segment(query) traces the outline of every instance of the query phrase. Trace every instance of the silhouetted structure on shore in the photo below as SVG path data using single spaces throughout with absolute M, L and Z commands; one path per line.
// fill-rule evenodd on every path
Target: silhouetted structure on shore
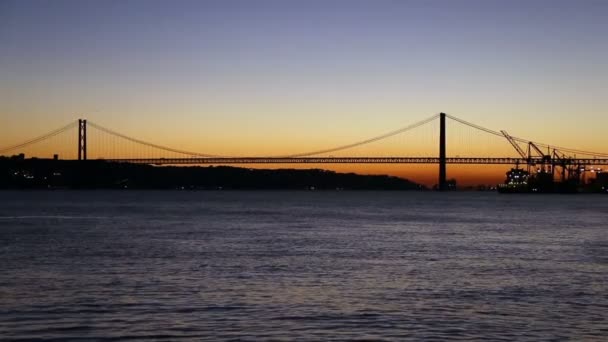
M 520 179 L 509 179 L 503 184 L 497 185 L 500 192 L 601 192 L 608 188 L 599 173 L 606 172 L 597 166 L 608 166 L 608 154 L 547 145 L 512 136 L 504 130 L 498 132 L 463 120 L 445 113 L 440 113 L 410 125 L 367 139 L 325 149 L 275 156 L 229 156 L 188 151 L 160 145 L 122 134 L 84 119 L 80 119 L 65 126 L 24 142 L 0 149 L 0 156 L 20 153 L 18 157 L 3 157 L 14 162 L 19 160 L 25 165 L 29 165 L 23 153 L 33 147 L 32 155 L 40 157 L 49 158 L 48 150 L 55 152 L 52 159 L 38 159 L 34 167 L 12 167 L 12 174 L 1 180 L 3 187 L 141 187 L 186 187 L 199 188 L 216 187 L 245 188 L 307 188 L 399 189 L 422 188 L 406 180 L 385 176 L 351 179 L 353 177 L 371 177 L 317 170 L 255 170 L 230 167 L 224 165 L 301 164 L 438 164 L 438 182 L 432 189 L 441 191 L 461 189 L 456 186 L 456 181 L 447 179 L 447 165 L 514 165 L 517 171 L 522 164 L 529 178 L 525 182 Z M 388 156 L 369 156 L 343 155 L 344 151 L 394 137 L 435 121 L 439 118 L 439 155 L 416 157 L 407 154 Z M 447 126 L 448 119 L 465 127 L 506 140 L 517 153 L 518 157 L 508 156 L 447 156 Z M 238 181 L 218 177 L 219 169 L 226 175 L 247 170 Z M 40 173 L 40 168 L 47 168 L 47 160 L 54 160 L 53 168 L 61 171 Z M 69 144 L 77 149 L 77 160 L 73 148 L 55 142 L 65 140 L 69 136 Z M 59 148 L 70 148 L 61 161 Z M 176 165 L 197 165 L 193 168 L 176 169 Z M 76 134 L 76 129 L 78 134 L 77 144 L 72 145 Z M 87 141 L 88 133 L 92 133 L 93 141 Z M 217 179 L 218 183 L 212 184 L 207 179 Z M 167 174 L 169 178 L 163 179 L 160 174 Z M 215 167 L 202 168 L 202 164 Z M 496 188 L 491 185 L 483 188 Z M 259 176 L 265 172 L 265 177 Z
M 239 168 L 223 166 L 196 167 L 181 167 L 171 166 L 159 167 L 138 164 L 109 162 L 98 160 L 69 161 L 49 159 L 26 159 L 21 156 L 0 157 L 0 188 L 7 189 L 50 188 L 131 189 L 346 189 L 369 190 L 419 190 L 425 187 L 405 179 L 383 175 L 359 175 L 352 173 L 338 173 L 331 171 L 316 169 L 280 169 L 276 170 Z

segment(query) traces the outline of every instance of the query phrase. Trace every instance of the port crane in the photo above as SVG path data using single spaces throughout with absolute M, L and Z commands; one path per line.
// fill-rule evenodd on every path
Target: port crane
M 562 182 L 577 182 L 580 180 L 582 172 L 589 171 L 579 165 L 573 165 L 573 159 L 567 156 L 556 149 L 551 150 L 549 146 L 546 154 L 533 142 L 528 142 L 527 153 L 522 148 L 515 139 L 504 130 L 500 130 L 501 133 L 514 148 L 521 157 L 522 159 L 526 160 L 528 174 L 531 170 L 532 166 L 535 166 L 540 159 L 541 165 L 535 170 L 537 174 L 551 174 L 551 179 L 555 178 L 556 167 L 561 167 L 560 177 Z
M 530 167 L 536 165 L 535 158 L 534 160 L 533 152 L 535 152 L 539 155 L 536 157 L 541 159 L 542 165 L 541 169 L 543 172 L 547 172 L 546 165 L 547 164 L 551 165 L 551 156 L 543 153 L 537 145 L 532 142 L 528 142 L 527 153 L 522 149 L 520 145 L 516 142 L 514 138 L 507 133 L 504 129 L 500 131 L 510 144 L 511 144 L 521 157 L 521 158 L 525 160 L 528 167 L 528 172 L 530 171 Z

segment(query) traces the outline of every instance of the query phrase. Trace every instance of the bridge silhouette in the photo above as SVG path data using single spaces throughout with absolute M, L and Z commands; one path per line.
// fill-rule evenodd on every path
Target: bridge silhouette
M 555 173 L 558 168 L 563 178 L 568 173 L 585 171 L 589 167 L 604 166 L 608 165 L 608 153 L 596 152 L 551 145 L 509 135 L 506 131 L 495 131 L 444 113 L 439 113 L 428 118 L 386 133 L 366 139 L 333 147 L 298 153 L 268 156 L 221 155 L 188 151 L 156 144 L 129 136 L 84 119 L 80 119 L 60 128 L 26 141 L 0 149 L 0 156 L 9 156 L 20 154 L 38 158 L 50 158 L 49 151 L 65 151 L 61 155 L 64 160 L 104 160 L 110 162 L 119 162 L 160 165 L 205 165 L 258 164 L 439 164 L 438 189 L 447 189 L 447 164 L 479 165 L 525 165 L 529 168 Z M 348 151 L 409 134 L 419 128 L 428 126 L 439 127 L 438 139 L 433 138 L 435 142 L 426 144 L 435 146 L 437 154 L 426 152 L 428 155 L 416 156 L 412 153 L 403 155 L 393 154 L 388 156 L 358 155 Z M 456 124 L 486 136 L 498 139 L 503 155 L 496 155 L 496 152 L 487 152 L 485 156 L 476 155 L 470 156 L 448 155 L 448 122 Z M 478 149 L 485 144 L 477 142 L 473 146 Z M 53 153 L 52 158 L 59 159 L 59 153 Z M 93 132 L 95 136 L 94 142 L 89 138 Z M 338 156 L 341 152 L 347 154 Z M 433 126 L 438 121 L 439 125 Z

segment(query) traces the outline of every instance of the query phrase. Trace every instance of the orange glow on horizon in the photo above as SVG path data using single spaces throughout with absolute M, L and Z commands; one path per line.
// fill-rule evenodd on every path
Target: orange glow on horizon
M 351 164 L 286 164 L 282 165 L 274 164 L 239 164 L 227 166 L 260 169 L 319 169 L 328 170 L 340 173 L 354 173 L 364 175 L 384 175 L 393 176 L 409 180 L 416 183 L 424 185 L 430 188 L 438 183 L 438 164 L 367 164 L 363 165 Z M 513 166 L 505 165 L 448 165 L 447 172 L 448 179 L 456 179 L 458 186 L 475 186 L 480 185 L 493 186 L 504 181 L 505 173 Z
M 181 150 L 224 156 L 246 157 L 299 155 L 304 152 L 324 150 L 346 145 L 388 132 L 379 130 L 371 133 L 354 126 L 332 128 L 319 136 L 317 130 L 296 129 L 294 134 L 288 130 L 265 136 L 258 131 L 251 135 L 240 136 L 234 132 L 226 135 L 222 132 L 200 135 L 193 133 L 177 134 L 166 129 L 149 127 L 128 135 L 147 142 Z M 438 153 L 438 119 L 419 127 L 414 131 L 343 150 L 309 155 L 323 157 L 436 157 Z M 431 187 L 438 183 L 438 165 L 411 164 L 235 164 L 234 167 L 274 169 L 322 169 L 345 173 L 388 175 L 399 177 Z M 504 137 L 473 131 L 468 127 L 448 121 L 447 134 L 447 157 L 517 157 L 517 153 Z M 188 158 L 184 154 L 167 152 L 126 139 L 120 140 L 92 127 L 88 131 L 87 153 L 89 159 L 162 158 Z M 513 165 L 447 165 L 447 179 L 456 179 L 458 186 L 495 185 L 504 181 L 505 174 Z M 11 151 L 7 155 L 24 153 L 27 157 L 52 158 L 56 153 L 61 160 L 77 158 L 77 129 L 75 128 L 28 147 Z

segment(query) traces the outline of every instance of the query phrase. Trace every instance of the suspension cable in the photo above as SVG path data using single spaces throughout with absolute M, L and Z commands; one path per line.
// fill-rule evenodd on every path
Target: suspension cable
M 271 156 L 269 157 L 282 158 L 290 158 L 310 156 L 343 150 L 359 146 L 370 143 L 390 137 L 407 131 L 416 128 L 432 121 L 438 117 L 438 114 L 435 115 L 408 126 L 374 137 L 364 140 L 349 144 L 326 149 L 289 155 Z M 147 142 L 124 135 L 89 121 L 88 124 L 93 127 L 107 133 L 136 143 L 172 152 L 193 156 L 219 158 L 228 156 L 205 154 L 180 150 Z
M 77 121 L 70 123 L 67 125 L 55 130 L 45 134 L 29 140 L 16 145 L 11 146 L 0 149 L 0 153 L 6 152 L 30 145 L 52 137 L 59 134 L 64 132 L 73 127 L 77 125 Z
M 312 151 L 289 155 L 277 156 L 276 157 L 290 158 L 311 156 L 344 150 L 367 144 L 394 136 L 424 125 L 436 119 L 440 114 L 436 114 L 428 118 L 415 123 L 384 134 L 360 141 L 327 149 Z M 220 155 L 206 154 L 176 149 L 148 142 L 127 136 L 89 121 L 88 125 L 111 135 L 125 139 L 129 141 L 150 147 L 170 152 L 191 156 L 216 158 L 227 157 Z M 18 144 L 0 149 L 0 153 L 2 153 L 33 144 L 50 138 L 64 132 L 78 124 L 78 122 L 74 121 L 65 126 L 40 136 Z M 518 137 L 511 136 L 513 140 L 526 144 L 532 142 L 537 145 L 542 147 L 551 148 L 565 152 L 594 156 L 608 157 L 608 153 L 594 152 L 550 145 L 545 143 L 536 142 Z M 503 134 L 499 132 L 474 124 L 448 114 L 445 115 L 449 118 L 464 125 L 474 128 L 499 137 L 504 138 Z
M 566 152 L 584 154 L 582 155 L 598 156 L 607 157 L 608 153 L 595 152 L 591 151 L 580 150 L 563 147 L 556 146 L 548 144 L 525 139 L 513 136 L 510 137 L 517 142 L 526 143 L 532 142 L 538 146 L 555 149 Z M 446 116 L 453 120 L 470 127 L 504 138 L 504 135 L 501 133 L 466 121 L 456 117 L 446 114 Z
M 490 134 L 491 134 L 504 138 L 504 136 L 502 133 L 474 124 L 448 114 L 446 114 L 447 117 L 451 119 L 460 123 L 476 129 L 481 130 Z M 516 140 L 518 139 L 518 138 L 511 136 Z
M 176 149 L 160 145 L 155 144 L 141 140 L 133 138 L 109 129 L 94 123 L 90 121 L 86 122 L 91 126 L 106 133 L 128 140 L 132 142 L 144 145 L 150 147 L 160 149 L 167 151 L 191 156 L 202 157 L 207 157 L 220 158 L 225 156 L 206 154 L 199 153 L 181 150 Z
M 302 153 L 283 156 L 278 156 L 285 158 L 291 158 L 311 156 L 321 154 L 339 151 L 363 145 L 387 138 L 407 131 L 421 126 L 436 119 L 440 114 L 436 114 L 423 120 L 405 127 L 374 137 L 368 139 L 345 145 L 338 146 L 333 148 Z

